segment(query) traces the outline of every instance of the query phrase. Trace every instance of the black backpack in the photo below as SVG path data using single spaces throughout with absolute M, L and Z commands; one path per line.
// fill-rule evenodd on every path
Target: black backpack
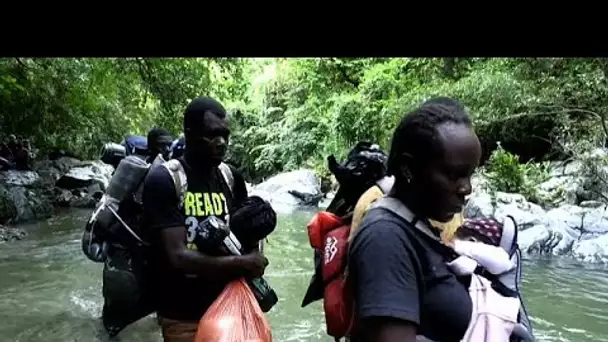
M 369 142 L 361 141 L 349 152 L 346 160 L 342 164 L 338 163 L 333 155 L 328 157 L 328 167 L 340 185 L 334 198 L 326 210 L 338 216 L 349 216 L 352 212 L 360 197 L 371 187 L 376 185 L 384 179 L 387 173 L 386 163 L 388 158 L 386 153 L 377 145 Z M 302 308 L 315 301 L 322 299 L 324 286 L 321 274 L 321 257 L 318 251 L 315 250 L 313 255 L 315 272 L 312 277 L 308 288 L 301 304 Z

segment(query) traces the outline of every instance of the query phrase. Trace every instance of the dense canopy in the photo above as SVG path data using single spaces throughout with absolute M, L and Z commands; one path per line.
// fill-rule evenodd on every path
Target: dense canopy
M 277 172 L 305 166 L 323 171 L 327 155 L 343 156 L 358 140 L 372 140 L 386 148 L 395 125 L 403 114 L 426 99 L 435 95 L 453 96 L 465 104 L 473 118 L 488 155 L 499 140 L 505 149 L 520 156 L 522 161 L 565 157 L 573 142 L 584 141 L 599 144 L 605 139 L 602 118 L 608 106 L 608 60 L 560 58 L 499 59 L 483 58 L 367 58 L 357 59 L 335 58 L 262 59 L 94 58 L 46 59 L 0 58 L 0 125 L 4 136 L 11 133 L 27 138 L 44 153 L 56 148 L 67 149 L 85 158 L 95 158 L 104 142 L 121 140 L 127 134 L 145 134 L 152 126 L 164 126 L 176 135 L 180 132 L 182 111 L 189 100 L 198 95 L 210 95 L 223 102 L 230 111 L 232 124 L 231 161 L 242 169 L 251 181 L 259 180 Z

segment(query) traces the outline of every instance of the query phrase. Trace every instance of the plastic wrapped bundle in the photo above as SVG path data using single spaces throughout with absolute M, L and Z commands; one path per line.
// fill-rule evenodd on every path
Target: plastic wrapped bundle
M 251 291 L 244 280 L 237 280 L 227 285 L 216 301 L 212 305 L 201 319 L 198 327 L 195 342 L 207 342 L 211 341 L 218 342 L 272 342 L 272 336 L 270 327 L 263 313 L 257 303 Z
M 118 202 L 122 202 L 126 196 L 133 194 L 135 190 L 141 183 L 141 181 L 149 169 L 149 165 L 146 161 L 134 156 L 126 156 L 120 163 L 110 181 L 107 190 L 107 196 L 110 196 Z

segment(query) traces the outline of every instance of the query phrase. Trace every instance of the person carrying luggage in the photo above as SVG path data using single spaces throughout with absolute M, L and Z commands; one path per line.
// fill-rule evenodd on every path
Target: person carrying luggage
M 223 256 L 197 247 L 195 240 L 200 225 L 206 222 L 212 216 L 228 224 L 230 216 L 247 198 L 247 192 L 243 176 L 233 167 L 223 163 L 227 150 L 230 133 L 225 108 L 212 98 L 195 98 L 186 108 L 183 121 L 185 144 L 183 156 L 152 167 L 145 180 L 143 191 L 144 225 L 151 247 L 151 264 L 154 271 L 154 298 L 164 341 L 169 342 L 194 341 L 199 320 L 218 297 L 226 284 L 241 277 L 254 278 L 263 275 L 266 264 L 265 258 L 254 248 L 239 256 Z

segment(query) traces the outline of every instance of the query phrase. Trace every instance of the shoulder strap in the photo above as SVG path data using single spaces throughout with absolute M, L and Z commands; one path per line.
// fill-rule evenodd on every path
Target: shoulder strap
M 386 194 L 390 191 L 394 184 L 394 177 L 392 176 L 386 176 L 377 181 L 376 184 L 384 194 Z
M 230 190 L 232 195 L 233 195 L 234 181 L 234 177 L 231 169 L 229 165 L 223 162 L 219 164 L 219 168 L 222 175 Z
M 511 257 L 516 251 L 518 247 L 518 229 L 517 224 L 515 220 L 512 215 L 507 215 L 503 223 L 503 228 L 501 237 L 500 242 L 500 247 L 506 250 Z
M 429 243 L 429 247 L 436 251 L 447 260 L 452 260 L 457 254 L 450 248 L 443 244 L 439 235 L 434 233 L 428 220 L 418 218 L 410 209 L 397 199 L 385 196 L 375 201 L 371 208 L 383 208 L 392 212 L 414 226 L 415 230 L 419 232 Z
M 183 206 L 184 200 L 188 185 L 187 184 L 187 177 L 183 166 L 180 161 L 176 159 L 172 159 L 162 164 L 170 173 L 174 182 L 175 187 L 179 205 L 180 207 Z
M 373 203 L 370 209 L 377 208 L 383 208 L 392 212 L 402 218 L 406 221 L 414 225 L 416 229 L 422 233 L 435 241 L 440 242 L 440 238 L 432 232 L 432 231 L 424 220 L 417 219 L 414 213 L 406 206 L 402 202 L 397 199 L 390 197 L 384 196 Z

